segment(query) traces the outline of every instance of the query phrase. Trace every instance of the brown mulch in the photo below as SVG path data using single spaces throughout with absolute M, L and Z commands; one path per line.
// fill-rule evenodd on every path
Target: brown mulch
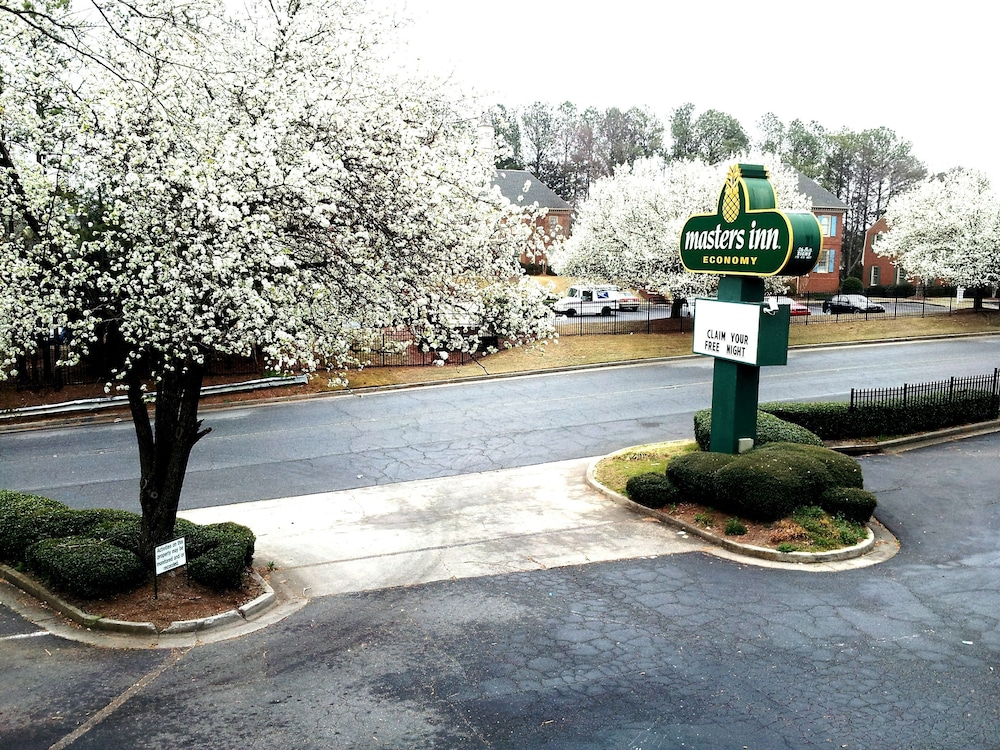
M 740 518 L 747 530 L 745 535 L 726 535 L 725 530 L 726 522 L 733 517 L 698 504 L 682 503 L 659 510 L 664 514 L 705 530 L 719 537 L 728 539 L 737 543 L 774 549 L 783 542 L 802 542 L 804 532 L 799 525 L 787 519 L 774 523 L 762 523 Z
M 132 622 L 152 622 L 160 631 L 173 622 L 200 619 L 234 610 L 261 595 L 265 591 L 258 581 L 251 577 L 249 570 L 244 576 L 243 586 L 239 589 L 217 592 L 187 578 L 184 568 L 179 568 L 159 576 L 156 584 L 157 594 L 154 598 L 154 584 L 149 582 L 130 592 L 99 600 L 87 600 L 60 593 L 63 600 L 90 614 L 102 616 L 106 618 Z

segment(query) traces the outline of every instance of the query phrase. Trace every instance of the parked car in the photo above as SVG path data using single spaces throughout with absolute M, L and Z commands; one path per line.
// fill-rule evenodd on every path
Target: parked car
M 790 316 L 806 316 L 812 314 L 807 306 L 786 296 L 765 297 L 765 304 L 773 299 L 778 306 L 786 306 L 790 307 Z
M 823 311 L 829 313 L 881 313 L 885 312 L 885 308 L 881 305 L 870 300 L 866 296 L 859 294 L 843 294 L 836 295 L 823 303 Z
M 637 311 L 640 301 L 638 297 L 621 291 L 619 287 L 612 285 L 599 285 L 597 286 L 571 286 L 564 297 L 555 302 L 552 308 L 554 312 L 571 317 L 577 314 L 586 314 L 609 315 L 619 310 L 624 311 Z

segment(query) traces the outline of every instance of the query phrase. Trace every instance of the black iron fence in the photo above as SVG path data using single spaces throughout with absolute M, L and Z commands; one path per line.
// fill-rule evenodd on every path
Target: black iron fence
M 954 287 L 933 287 L 927 286 L 869 290 L 868 295 L 850 295 L 844 300 L 831 293 L 809 293 L 782 298 L 781 305 L 792 301 L 791 324 L 798 325 L 865 320 L 887 320 L 910 317 L 916 318 L 951 315 L 975 309 L 977 304 L 975 297 L 959 294 Z M 672 303 L 641 300 L 635 312 L 618 311 L 608 316 L 592 315 L 556 316 L 556 328 L 561 336 L 586 335 L 681 332 L 692 330 L 691 312 L 697 304 L 683 304 L 680 316 L 673 315 Z M 979 299 L 980 309 L 997 311 L 1000 307 L 996 295 Z
M 1000 396 L 1000 369 L 995 369 L 992 374 L 964 377 L 952 377 L 947 380 L 916 384 L 906 384 L 897 387 L 864 389 L 851 389 L 850 408 L 887 408 L 904 407 L 913 403 L 946 405 L 970 396 L 983 397 L 990 396 L 995 402 Z
M 425 350 L 407 328 L 401 328 L 368 335 L 364 342 L 360 342 L 350 351 L 362 367 L 389 367 L 426 366 L 452 364 L 464 364 L 474 359 L 489 348 L 498 346 L 497 340 L 493 338 L 483 340 L 477 352 Z
M 18 390 L 59 389 L 65 386 L 82 385 L 110 382 L 115 378 L 114 368 L 121 359 L 101 346 L 92 346 L 90 352 L 74 364 L 62 364 L 69 356 L 68 347 L 57 339 L 38 342 L 34 352 L 20 356 L 16 360 L 16 386 Z M 206 358 L 206 376 L 262 376 L 265 368 L 263 357 L 257 352 L 248 357 L 211 352 Z
M 977 299 L 962 295 L 953 287 L 910 287 L 905 286 L 871 290 L 858 301 L 856 294 L 846 305 L 829 294 L 806 294 L 793 297 L 791 323 L 801 324 L 951 315 L 980 306 L 987 310 L 999 310 L 998 299 L 994 296 Z M 692 312 L 696 304 L 674 306 L 668 301 L 642 299 L 635 311 L 618 311 L 610 315 L 555 316 L 555 327 L 560 336 L 671 333 L 691 331 L 693 327 Z M 66 385 L 103 383 L 113 379 L 112 366 L 122 357 L 93 346 L 90 354 L 74 365 L 59 364 L 67 355 L 66 346 L 55 339 L 40 343 L 33 354 L 17 359 L 17 389 L 61 388 Z M 456 352 L 423 351 L 410 332 L 403 329 L 371 335 L 352 352 L 365 367 L 425 366 L 466 363 L 481 357 L 496 341 L 484 341 L 478 352 Z M 207 358 L 208 376 L 264 375 L 265 363 L 259 354 L 250 357 L 213 354 Z

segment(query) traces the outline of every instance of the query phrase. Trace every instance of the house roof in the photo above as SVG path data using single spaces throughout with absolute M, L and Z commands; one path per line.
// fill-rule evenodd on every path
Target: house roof
M 848 207 L 846 203 L 827 190 L 810 178 L 801 173 L 798 173 L 798 188 L 800 192 L 808 196 L 812 201 L 812 211 L 825 210 L 846 211 Z
M 498 186 L 502 195 L 515 205 L 524 205 L 528 206 L 537 203 L 539 207 L 554 210 L 571 210 L 571 205 L 531 173 L 524 170 L 497 170 L 493 180 L 494 184 Z

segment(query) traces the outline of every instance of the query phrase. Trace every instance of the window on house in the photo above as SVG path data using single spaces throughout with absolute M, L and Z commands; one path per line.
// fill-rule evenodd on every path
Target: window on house
M 905 282 L 905 275 L 903 269 L 900 267 L 895 267 L 894 283 L 898 285 Z
M 835 265 L 835 251 L 831 249 L 824 249 L 820 251 L 817 263 L 812 272 L 819 273 L 832 273 L 836 270 Z
M 881 270 L 879 266 L 876 265 L 871 267 L 870 272 L 870 279 L 869 286 L 878 286 L 880 283 L 880 274 Z
M 548 226 L 548 233 L 551 237 L 561 233 L 561 227 L 559 217 L 554 215 L 547 216 Z
M 823 236 L 833 237 L 836 236 L 837 230 L 837 215 L 819 215 L 818 218 L 821 228 Z

